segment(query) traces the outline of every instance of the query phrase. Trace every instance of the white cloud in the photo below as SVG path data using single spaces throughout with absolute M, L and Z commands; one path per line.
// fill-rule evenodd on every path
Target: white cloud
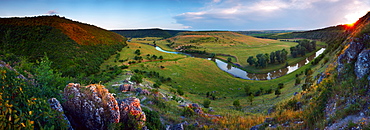
M 198 12 L 188 12 L 180 14 L 174 17 L 179 24 L 183 24 L 185 26 L 192 26 L 193 28 L 210 29 L 229 29 L 233 30 L 250 29 L 282 29 L 289 28 L 304 29 L 324 27 L 341 23 L 347 23 L 354 19 L 357 19 L 366 13 L 370 8 L 370 2 L 367 0 L 250 0 L 246 1 L 242 0 L 212 0 L 212 2 L 207 4 L 201 8 L 202 10 Z

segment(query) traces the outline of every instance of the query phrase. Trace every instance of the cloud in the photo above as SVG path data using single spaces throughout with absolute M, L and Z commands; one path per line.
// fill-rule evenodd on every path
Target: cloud
M 51 10 L 46 13 L 50 15 L 58 14 L 58 12 L 54 10 Z
M 214 0 L 204 5 L 199 12 L 186 12 L 173 17 L 176 21 L 176 22 L 185 26 L 190 26 L 194 29 L 214 29 L 237 30 L 264 29 L 311 29 L 335 25 L 342 23 L 348 23 L 366 14 L 370 7 L 370 2 L 367 0 L 247 0 L 249 1 L 241 0 Z

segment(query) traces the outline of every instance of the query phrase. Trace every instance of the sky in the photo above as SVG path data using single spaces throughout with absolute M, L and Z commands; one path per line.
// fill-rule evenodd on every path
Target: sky
M 135 29 L 156 28 L 169 29 L 192 30 L 225 30 L 236 31 L 259 30 L 308 30 L 315 29 L 342 24 L 349 24 L 354 22 L 367 13 L 370 9 L 370 0 L 0 0 L 0 17 L 19 17 L 45 15 L 59 15 L 73 20 L 95 25 L 102 28 L 110 30 L 119 29 Z

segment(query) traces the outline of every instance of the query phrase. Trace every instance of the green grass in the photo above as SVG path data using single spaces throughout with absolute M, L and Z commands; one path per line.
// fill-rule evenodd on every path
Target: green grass
M 128 42 L 129 48 L 125 48 L 120 52 L 121 58 L 131 58 L 136 55 L 133 53 L 136 49 L 140 49 L 143 55 L 148 53 L 158 55 L 163 55 L 166 60 L 158 61 L 150 61 L 133 64 L 129 66 L 129 70 L 137 69 L 147 71 L 157 71 L 161 76 L 170 77 L 173 82 L 162 84 L 161 91 L 168 91 L 172 88 L 173 89 L 181 88 L 185 91 L 185 95 L 183 97 L 195 103 L 203 104 L 207 92 L 215 92 L 214 95 L 220 99 L 212 100 L 210 106 L 220 110 L 227 110 L 232 109 L 232 102 L 239 99 L 244 111 L 256 113 L 266 111 L 274 105 L 280 102 L 282 102 L 292 97 L 293 93 L 301 91 L 301 86 L 294 86 L 295 80 L 295 75 L 300 73 L 307 68 L 311 68 L 317 75 L 316 69 L 320 69 L 321 65 L 312 66 L 309 64 L 302 67 L 296 71 L 282 77 L 276 79 L 270 80 L 259 81 L 239 79 L 219 69 L 213 61 L 200 58 L 187 57 L 182 55 L 169 54 L 157 51 L 151 46 L 133 42 Z M 265 90 L 272 88 L 274 90 L 276 89 L 279 83 L 284 83 L 285 87 L 281 90 L 282 94 L 278 97 L 273 93 L 255 97 L 252 106 L 250 106 L 243 88 L 247 85 L 251 87 L 251 91 L 255 92 L 261 88 Z M 112 64 L 116 64 L 113 60 L 115 56 L 113 56 L 108 60 L 106 61 L 105 65 Z M 155 81 L 156 79 L 146 78 L 149 80 Z M 117 82 L 119 80 L 114 79 L 113 82 Z M 304 75 L 299 77 L 304 79 Z M 324 71 L 322 68 L 318 71 Z M 165 68 L 161 68 L 162 65 Z
M 187 57 L 184 55 L 179 55 L 166 53 L 157 51 L 154 47 L 136 42 L 138 40 L 134 38 L 131 42 L 127 42 L 128 46 L 123 49 L 121 50 L 123 51 L 117 52 L 121 55 L 120 56 L 117 61 L 116 59 L 116 55 L 113 55 L 102 64 L 101 67 L 103 69 L 107 69 L 107 65 L 110 66 L 115 65 L 119 66 L 124 65 L 128 65 L 129 60 L 130 61 L 134 61 L 134 57 L 138 55 L 134 54 L 134 52 L 138 49 L 139 49 L 143 58 L 144 59 L 140 62 L 145 62 L 160 61 L 159 59 L 155 60 L 148 60 L 147 58 L 147 54 L 150 54 L 150 56 L 155 55 L 158 57 L 161 56 L 163 56 L 163 61 L 166 60 L 170 60 L 182 58 Z M 125 60 L 124 62 L 119 62 L 119 60 Z
M 216 57 L 226 61 L 228 57 L 232 58 L 232 62 L 240 64 L 245 71 L 252 73 L 266 73 L 271 71 L 280 69 L 285 67 L 285 63 L 281 64 L 276 64 L 270 65 L 266 68 L 257 68 L 253 66 L 249 66 L 246 60 L 250 56 L 256 56 L 257 54 L 266 53 L 270 54 L 273 50 L 274 51 L 285 49 L 289 51 L 289 48 L 298 44 L 299 43 L 293 42 L 288 42 L 277 40 L 266 39 L 262 39 L 231 32 L 184 32 L 179 35 L 174 37 L 158 41 L 155 43 L 165 50 L 172 51 L 177 47 L 183 45 L 190 45 L 197 46 L 196 50 L 204 51 L 204 50 L 209 53 L 232 55 L 230 56 L 217 55 Z M 290 55 L 287 62 L 291 65 L 296 63 L 304 59 L 305 57 L 292 58 Z M 168 46 L 169 42 L 168 41 L 176 43 L 170 47 Z M 322 46 L 326 44 L 322 42 L 318 42 L 317 45 Z M 313 52 L 306 55 L 307 56 L 311 55 L 315 52 Z
M 280 101 L 288 98 L 292 96 L 294 92 L 299 92 L 302 88 L 294 86 L 295 79 L 295 75 L 302 72 L 307 68 L 311 68 L 311 65 L 307 65 L 292 73 L 276 79 L 271 80 L 259 81 L 247 80 L 236 78 L 218 68 L 214 62 L 205 59 L 197 58 L 188 58 L 184 58 L 172 61 L 161 61 L 140 63 L 129 66 L 131 70 L 138 69 L 148 71 L 154 71 L 158 72 L 162 75 L 168 76 L 172 78 L 172 82 L 162 86 L 163 89 L 168 90 L 172 88 L 176 89 L 181 88 L 186 92 L 185 97 L 191 101 L 201 104 L 206 97 L 206 93 L 209 92 L 215 91 L 215 94 L 219 99 L 212 101 L 211 107 L 217 107 L 227 109 L 232 105 L 233 100 L 240 99 L 242 106 L 246 107 L 247 110 L 265 110 Z M 277 88 L 278 83 L 285 83 L 285 88 L 282 89 L 282 94 L 277 99 L 274 93 L 266 95 L 255 97 L 254 106 L 248 106 L 247 99 L 243 89 L 246 85 L 251 86 L 251 91 L 256 91 L 262 88 L 265 90 L 271 88 L 274 90 Z M 160 66 L 164 66 L 165 68 L 161 70 Z

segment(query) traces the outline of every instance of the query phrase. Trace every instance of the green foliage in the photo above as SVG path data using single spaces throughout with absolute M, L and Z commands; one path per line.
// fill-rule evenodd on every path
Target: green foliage
M 245 93 L 247 96 L 252 94 L 250 93 L 252 93 L 250 89 L 252 88 L 249 86 L 245 86 L 244 89 Z
M 206 99 L 203 101 L 203 105 L 205 108 L 209 108 L 211 103 L 212 102 L 208 99 Z
M 236 109 L 240 109 L 241 105 L 240 107 L 240 101 L 239 100 L 235 100 L 234 102 L 233 100 L 233 105 Z
M 63 119 L 62 114 L 52 109 L 48 103 L 47 98 L 40 92 L 45 91 L 52 91 L 48 89 L 50 88 L 37 89 L 28 81 L 18 78 L 19 74 L 13 71 L 4 68 L 0 68 L 0 86 L 2 87 L 0 90 L 0 106 L 2 106 L 2 109 L 0 109 L 0 129 L 66 129 L 66 123 Z
M 247 97 L 247 98 L 250 103 L 251 106 L 253 103 L 254 97 L 252 93 L 251 95 Z
M 138 49 L 136 50 L 135 50 L 134 54 L 139 55 L 141 55 L 141 53 L 139 49 Z
M 298 76 L 295 81 L 295 85 L 297 85 L 301 83 L 301 80 Z
M 146 116 L 146 120 L 145 125 L 146 125 L 148 129 L 153 130 L 159 130 L 164 129 L 164 125 L 161 123 L 159 113 L 155 111 L 152 111 L 144 107 L 142 108 L 144 109 L 142 109 Z
M 65 84 L 69 84 L 68 83 L 70 80 L 70 78 L 61 76 L 62 74 L 54 71 L 51 67 L 52 63 L 46 55 L 40 60 L 42 61 L 38 62 L 35 62 L 39 65 L 35 67 L 35 77 L 37 84 L 40 87 L 38 88 L 44 90 L 46 91 L 42 91 L 41 90 L 41 94 L 48 98 L 50 98 L 54 97 L 60 99 L 62 99 L 60 97 L 59 90 L 62 90 L 63 89 Z M 45 90 L 49 90 L 50 91 L 47 91 Z
M 227 62 L 231 62 L 232 60 L 229 56 L 227 59 Z
M 157 83 L 153 84 L 153 87 L 156 88 L 160 88 L 161 84 L 162 83 L 156 82 Z
M 63 76 L 67 76 L 78 77 L 78 75 L 91 75 L 99 72 L 100 65 L 110 56 L 127 45 L 124 38 L 118 35 L 92 26 L 79 23 L 53 16 L 48 17 L 39 17 L 24 19 L 0 19 L 0 30 L 5 30 L 0 32 L 0 42 L 2 46 L 0 50 L 5 50 L 18 56 L 25 56 L 30 62 L 34 63 L 42 58 L 46 52 L 49 58 L 54 64 L 52 64 L 51 68 L 63 74 Z M 89 38 L 82 40 L 86 35 L 82 33 L 80 34 L 73 34 L 67 29 L 67 26 L 74 26 L 74 25 L 89 31 L 89 37 L 95 36 L 95 40 Z M 61 26 L 61 23 L 65 24 L 66 26 Z M 113 38 L 111 37 L 119 36 L 119 38 Z
M 279 83 L 278 86 L 279 89 L 282 89 L 284 87 L 284 83 Z
M 180 96 L 184 95 L 184 91 L 183 90 L 179 88 L 178 90 L 177 88 L 177 92 Z
M 280 89 L 276 89 L 275 91 L 275 95 L 279 96 L 281 93 Z
M 191 117 L 195 115 L 195 114 L 194 110 L 189 107 L 184 107 L 182 115 L 186 117 Z
M 142 83 L 143 82 L 142 78 L 143 80 L 143 76 L 140 74 L 136 74 L 131 77 L 131 81 L 133 81 L 137 83 Z

